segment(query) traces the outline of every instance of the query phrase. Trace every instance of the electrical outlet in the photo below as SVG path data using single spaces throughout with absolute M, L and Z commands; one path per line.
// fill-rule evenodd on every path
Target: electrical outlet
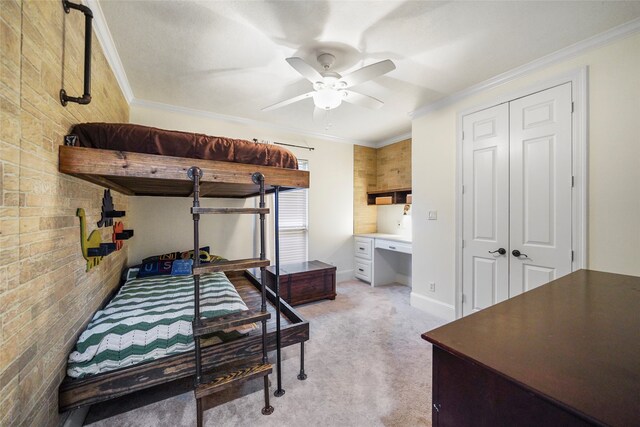
M 429 291 L 431 292 L 435 292 L 436 290 L 436 286 L 435 282 L 429 282 Z

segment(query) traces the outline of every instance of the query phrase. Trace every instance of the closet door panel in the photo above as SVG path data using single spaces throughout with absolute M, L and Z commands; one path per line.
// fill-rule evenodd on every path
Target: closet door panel
M 508 104 L 503 104 L 463 117 L 464 138 L 463 143 L 463 237 L 465 244 L 463 251 L 463 292 L 464 296 L 463 311 L 464 315 L 480 310 L 508 298 L 508 256 L 490 252 L 502 248 L 508 248 L 509 237 L 508 198 L 509 185 L 508 152 Z
M 549 89 L 510 102 L 510 286 L 509 295 L 513 296 L 541 285 L 571 272 L 571 115 L 571 83 Z M 523 255 L 517 256 L 513 255 L 514 249 Z

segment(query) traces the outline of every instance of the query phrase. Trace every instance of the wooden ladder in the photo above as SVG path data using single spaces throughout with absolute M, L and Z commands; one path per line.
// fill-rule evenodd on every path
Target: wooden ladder
M 194 182 L 192 215 L 194 224 L 194 263 L 192 271 L 194 280 L 194 310 L 193 333 L 195 344 L 195 364 L 196 368 L 195 395 L 197 406 L 197 427 L 203 427 L 203 413 L 202 398 L 259 377 L 264 377 L 264 395 L 265 403 L 261 414 L 270 415 L 274 410 L 269 401 L 269 375 L 272 371 L 272 366 L 269 362 L 267 352 L 267 321 L 271 315 L 267 310 L 266 299 L 266 286 L 261 286 L 261 310 L 245 310 L 206 319 L 200 317 L 200 275 L 206 273 L 261 268 L 261 283 L 266 283 L 266 268 L 271 262 L 266 259 L 265 226 L 265 216 L 270 212 L 265 206 L 265 193 L 264 176 L 260 173 L 253 174 L 252 181 L 259 186 L 259 208 L 200 208 L 200 180 L 203 171 L 196 167 L 191 167 L 187 174 Z M 260 219 L 260 258 L 233 260 L 201 265 L 199 255 L 199 220 L 201 214 L 258 214 Z M 228 329 L 261 321 L 262 335 L 262 355 L 243 358 L 217 367 L 211 372 L 202 372 L 201 341 L 203 336 Z

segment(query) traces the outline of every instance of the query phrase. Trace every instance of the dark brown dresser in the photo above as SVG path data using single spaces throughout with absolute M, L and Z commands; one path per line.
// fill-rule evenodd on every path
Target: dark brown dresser
M 423 338 L 433 344 L 433 399 L 432 417 L 434 426 L 574 426 L 591 425 L 640 426 L 640 277 L 629 276 L 585 270 L 581 270 L 526 293 L 423 334 Z
M 297 305 L 323 299 L 335 299 L 336 295 L 336 267 L 316 260 L 303 262 L 280 265 L 280 296 L 287 302 L 292 305 Z M 275 266 L 271 266 L 267 268 L 266 280 L 268 288 L 275 289 Z

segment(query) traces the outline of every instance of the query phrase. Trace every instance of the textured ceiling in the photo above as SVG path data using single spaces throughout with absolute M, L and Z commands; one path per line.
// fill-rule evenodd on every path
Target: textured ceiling
M 135 98 L 265 122 L 280 126 L 353 140 L 379 142 L 410 131 L 409 112 L 458 91 L 636 18 L 640 16 L 640 2 L 555 1 L 551 2 L 311 1 L 221 1 L 195 2 L 121 1 L 99 0 Z M 312 121 L 313 101 L 308 99 L 274 111 L 262 112 L 263 107 L 311 90 L 311 84 L 284 62 L 287 57 L 300 56 L 314 66 L 319 52 L 330 52 L 336 56 L 334 70 L 342 74 L 384 59 L 394 60 L 397 69 L 373 81 L 356 86 L 354 90 L 382 99 L 386 103 L 381 110 L 371 110 L 345 103 L 331 112 L 328 120 Z

